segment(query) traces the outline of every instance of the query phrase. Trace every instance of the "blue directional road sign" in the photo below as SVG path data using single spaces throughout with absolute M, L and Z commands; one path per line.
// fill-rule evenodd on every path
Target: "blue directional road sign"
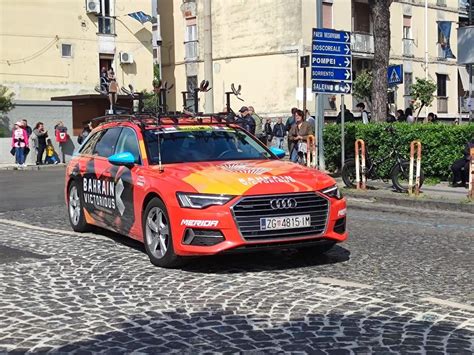
M 325 81 L 321 80 L 313 80 L 312 85 L 312 91 L 317 93 L 336 94 L 349 94 L 352 89 L 352 83 L 344 82 Z
M 312 68 L 312 80 L 326 80 L 347 81 L 351 81 L 352 75 L 351 68 L 346 69 L 334 68 L 319 68 L 315 67 L 317 68 Z
M 333 93 L 347 94 L 351 92 L 352 88 L 352 68 L 351 45 L 350 46 L 351 36 L 350 32 L 327 29 L 313 29 L 312 48 L 312 91 L 316 93 Z
M 388 84 L 389 86 L 393 86 L 404 83 L 403 82 L 403 65 L 393 65 L 388 67 L 387 72 Z
M 352 63 L 351 62 L 351 58 L 348 56 L 339 56 L 317 55 L 313 55 L 312 60 L 312 66 L 323 67 L 346 68 L 350 68 Z

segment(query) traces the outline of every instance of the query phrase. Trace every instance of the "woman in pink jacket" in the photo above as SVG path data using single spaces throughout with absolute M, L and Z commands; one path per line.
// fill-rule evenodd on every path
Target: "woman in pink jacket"
M 26 166 L 25 163 L 25 159 L 26 155 L 25 152 L 28 147 L 29 142 L 28 141 L 28 135 L 26 130 L 23 125 L 23 123 L 19 121 L 19 122 L 15 123 L 12 135 L 12 150 L 14 150 L 15 156 L 15 160 L 18 167 L 22 167 Z

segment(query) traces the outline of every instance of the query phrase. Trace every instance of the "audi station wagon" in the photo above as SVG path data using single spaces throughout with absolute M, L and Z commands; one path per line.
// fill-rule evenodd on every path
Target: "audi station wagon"
M 143 242 L 150 261 L 155 265 L 163 267 L 175 267 L 181 264 L 187 257 L 274 248 L 303 248 L 314 254 L 328 251 L 334 244 L 344 241 L 348 235 L 346 228 L 346 201 L 341 195 L 334 179 L 318 170 L 282 160 L 284 152 L 274 148 L 269 149 L 248 132 L 235 125 L 215 122 L 212 118 L 197 119 L 193 118 L 155 118 L 144 115 L 103 117 L 99 125 L 92 131 L 68 165 L 66 172 L 66 200 L 70 223 L 75 231 L 84 232 L 95 226 L 105 228 Z

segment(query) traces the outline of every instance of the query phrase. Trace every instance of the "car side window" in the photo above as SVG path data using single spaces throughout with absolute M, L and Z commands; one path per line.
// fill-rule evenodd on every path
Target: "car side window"
M 122 129 L 121 127 L 115 127 L 113 128 L 107 129 L 95 146 L 93 155 L 96 155 L 107 158 L 114 154 L 114 153 L 118 138 Z
M 97 142 L 103 134 L 104 132 L 102 129 L 101 131 L 93 133 L 87 140 L 82 147 L 80 151 L 80 154 L 91 155 L 93 154 L 95 146 Z
M 123 128 L 119 137 L 115 151 L 115 154 L 126 152 L 131 153 L 135 158 L 135 163 L 140 164 L 141 162 L 139 150 L 139 146 L 137 136 L 134 130 L 130 128 Z

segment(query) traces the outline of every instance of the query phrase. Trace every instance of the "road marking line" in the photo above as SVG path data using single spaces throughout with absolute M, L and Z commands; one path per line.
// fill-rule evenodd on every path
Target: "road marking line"
M 81 233 L 70 231 L 57 229 L 53 229 L 44 227 L 36 226 L 21 222 L 5 219 L 0 219 L 0 223 L 11 225 L 16 227 L 32 229 L 33 230 L 56 234 L 61 234 L 70 236 L 81 237 L 85 236 L 91 238 L 101 240 L 106 240 L 111 238 L 109 238 L 90 233 Z
M 371 289 L 374 287 L 373 286 L 365 284 L 354 282 L 348 281 L 332 278 L 323 277 L 319 277 L 315 279 L 322 283 L 326 283 L 328 284 L 346 287 L 353 287 L 367 289 Z
M 432 297 L 424 297 L 426 298 L 421 298 L 420 301 L 428 302 L 440 305 L 449 307 L 456 308 L 469 311 L 474 312 L 474 307 L 469 305 L 451 301 L 436 298 Z

